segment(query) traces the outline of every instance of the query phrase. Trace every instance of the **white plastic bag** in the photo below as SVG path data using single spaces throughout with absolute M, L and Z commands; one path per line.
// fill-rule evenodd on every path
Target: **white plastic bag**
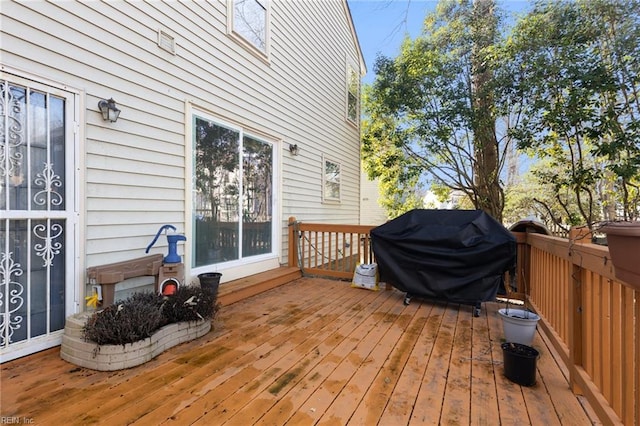
M 378 273 L 377 264 L 373 263 L 374 264 L 360 264 L 356 266 L 352 283 L 352 287 L 363 288 L 376 291 L 379 289 L 378 282 Z

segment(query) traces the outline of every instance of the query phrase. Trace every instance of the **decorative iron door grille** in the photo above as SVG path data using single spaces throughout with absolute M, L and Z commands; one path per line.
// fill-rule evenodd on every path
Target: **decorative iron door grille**
M 3 74 L 0 79 L 0 209 L 2 216 L 0 223 L 0 357 L 2 362 L 59 344 L 67 313 L 73 306 L 74 282 L 73 273 L 75 215 L 74 172 L 74 94 Z

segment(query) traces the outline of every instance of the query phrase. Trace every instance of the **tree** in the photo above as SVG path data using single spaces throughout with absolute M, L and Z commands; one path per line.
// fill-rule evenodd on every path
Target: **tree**
M 505 189 L 505 202 L 504 219 L 505 223 L 514 223 L 524 218 L 532 216 L 540 220 L 549 228 L 555 232 L 567 233 L 572 226 L 584 224 L 576 205 L 567 201 L 572 200 L 571 191 L 566 188 L 559 188 L 552 183 L 541 179 L 541 175 L 547 174 L 553 168 L 551 159 L 546 159 L 533 164 L 528 172 L 522 176 L 517 183 Z
M 640 218 L 640 2 L 633 0 L 615 1 L 594 0 L 581 3 L 584 13 L 597 29 L 598 38 L 597 42 L 600 55 L 613 83 L 602 95 L 604 108 L 601 112 L 602 138 L 597 141 L 596 154 L 604 157 L 607 161 L 607 177 L 612 176 L 612 184 L 604 195 L 603 203 L 609 212 L 604 219 L 613 219 L 618 210 L 622 211 L 622 218 L 631 220 Z M 620 210 L 614 207 L 623 206 Z
M 499 20 L 494 0 L 447 0 L 439 3 L 435 12 L 426 17 L 424 33 L 415 40 L 406 39 L 397 58 L 378 57 L 374 67 L 377 76 L 372 86 L 364 89 L 363 108 L 366 116 L 362 126 L 362 149 L 365 169 L 370 178 L 379 178 L 383 192 L 383 203 L 392 217 L 415 202 L 422 189 L 422 182 L 444 185 L 451 189 L 464 192 L 473 203 L 474 207 L 485 211 L 501 221 L 504 204 L 504 194 L 500 181 L 508 140 L 497 135 L 496 113 L 503 109 L 495 95 L 494 64 L 493 58 L 499 38 Z
M 564 222 L 575 222 L 570 213 L 577 209 L 580 221 L 591 226 L 600 219 L 613 219 L 620 204 L 623 218 L 633 218 L 638 216 L 638 181 L 640 169 L 640 136 L 638 125 L 639 58 L 638 1 L 595 1 L 538 2 L 528 16 L 517 24 L 505 48 L 505 66 L 499 68 L 503 81 L 509 80 L 513 83 L 500 86 L 504 93 L 523 100 L 520 108 L 524 118 L 510 131 L 520 146 L 536 158 L 548 160 L 548 168 L 536 172 L 541 184 L 552 186 L 557 196 L 550 201 L 559 204 L 565 213 Z M 547 201 L 546 208 L 551 211 L 553 206 Z
M 224 127 L 215 125 L 203 119 L 196 118 L 195 136 L 197 143 L 195 151 L 195 160 L 196 188 L 198 192 L 198 201 L 202 204 L 199 209 L 204 218 L 215 222 L 221 220 L 220 211 L 221 197 L 225 193 L 238 197 L 238 183 L 237 179 L 238 169 L 238 154 L 239 148 L 237 132 Z

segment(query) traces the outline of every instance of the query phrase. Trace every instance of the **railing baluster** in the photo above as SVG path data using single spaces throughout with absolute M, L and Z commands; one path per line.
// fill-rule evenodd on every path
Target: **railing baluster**
M 334 235 L 335 233 L 336 238 L 333 245 L 333 250 L 331 250 L 335 253 L 333 259 L 331 260 L 336 262 L 335 265 L 336 269 L 339 266 L 337 262 L 338 262 L 338 253 L 339 249 L 338 244 L 338 232 L 333 232 L 330 234 Z
M 314 251 L 314 262 L 313 267 L 316 268 L 317 268 L 318 264 L 318 254 L 319 252 L 317 248 L 318 248 L 318 232 L 315 232 L 313 233 L 314 237 L 314 245 L 316 248 Z
M 349 271 L 354 268 L 359 262 L 358 263 L 360 249 L 358 244 L 355 248 L 354 245 L 354 238 L 357 244 L 357 235 L 354 236 L 354 233 L 349 233 L 350 250 L 349 263 L 348 268 L 347 266 L 347 271 Z M 354 252 L 355 249 L 355 254 Z
M 575 393 L 580 393 L 577 379 L 575 366 L 584 367 L 583 350 L 583 322 L 584 318 L 582 314 L 585 305 L 584 300 L 581 271 L 579 267 L 574 265 L 571 274 L 572 279 L 571 284 L 572 290 L 569 294 L 569 339 L 568 343 L 569 347 L 570 379 L 570 385 Z
M 611 359 L 610 364 L 611 368 L 610 377 L 622 377 L 623 373 L 622 367 L 623 363 L 622 355 L 624 351 L 616 351 L 615 348 L 622 348 L 623 344 L 622 340 L 623 324 L 624 320 L 622 316 L 622 287 L 610 281 L 608 282 L 612 292 L 611 301 L 611 322 L 610 326 L 611 340 Z M 611 405 L 616 412 L 622 412 L 622 381 L 613 381 L 611 391 Z
M 640 294 L 629 287 L 623 287 L 621 290 L 621 314 L 622 318 L 621 327 L 622 350 L 621 359 L 621 368 L 622 372 L 621 391 L 623 396 L 621 414 L 624 424 L 634 424 L 634 416 L 636 420 L 640 419 L 640 403 L 638 403 L 640 388 L 640 381 L 637 373 L 635 378 L 631 375 L 625 373 L 633 371 L 634 367 L 634 358 L 633 354 L 635 349 L 636 358 L 635 363 L 637 372 L 640 365 L 640 336 L 634 334 L 634 317 L 636 318 L 635 322 L 636 332 L 639 312 L 640 302 L 639 298 Z M 636 343 L 636 347 L 634 349 L 634 339 Z M 634 400 L 636 405 L 634 413 Z
M 303 231 L 304 239 L 304 244 L 306 248 L 305 264 L 307 269 L 312 269 L 314 266 L 314 260 L 316 251 L 313 244 L 314 236 L 315 231 L 309 230 Z

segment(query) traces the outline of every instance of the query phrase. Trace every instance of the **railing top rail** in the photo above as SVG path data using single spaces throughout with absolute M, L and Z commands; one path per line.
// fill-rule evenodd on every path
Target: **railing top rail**
M 586 243 L 588 244 L 576 243 L 567 239 L 539 234 L 527 234 L 527 243 L 532 247 L 542 250 L 567 261 L 582 268 L 596 273 L 607 279 L 616 281 L 633 288 L 630 284 L 622 281 L 615 276 L 614 269 L 608 247 L 596 244 Z
M 329 232 L 348 233 L 352 233 L 367 234 L 378 225 L 357 225 L 337 224 L 317 223 L 313 223 L 297 222 L 296 225 L 298 230 L 303 231 Z

